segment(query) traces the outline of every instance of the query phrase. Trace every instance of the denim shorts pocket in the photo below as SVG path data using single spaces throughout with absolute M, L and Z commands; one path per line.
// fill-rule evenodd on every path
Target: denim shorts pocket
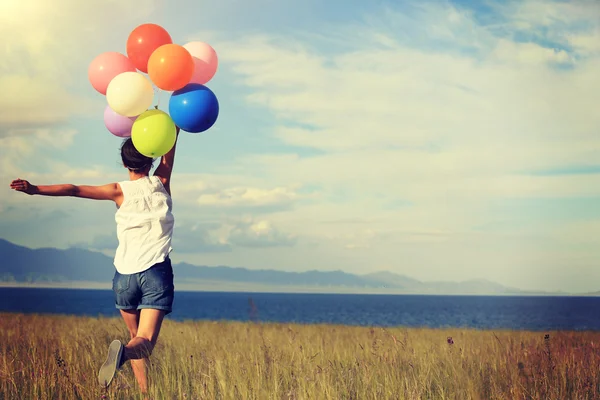
M 170 261 L 166 261 L 155 265 L 144 272 L 145 278 L 145 288 L 151 290 L 162 291 L 170 289 L 173 287 L 173 272 L 172 267 Z
M 116 293 L 120 294 L 125 292 L 129 290 L 130 285 L 131 275 L 125 275 L 121 274 L 117 271 L 114 276 L 113 281 L 113 291 Z

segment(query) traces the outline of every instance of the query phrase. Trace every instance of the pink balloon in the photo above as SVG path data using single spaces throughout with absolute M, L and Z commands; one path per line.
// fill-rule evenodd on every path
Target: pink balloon
M 214 77 L 218 67 L 218 58 L 215 50 L 209 45 L 203 42 L 191 42 L 182 46 L 193 56 L 195 67 L 194 73 L 189 83 L 198 83 L 204 85 Z
M 105 125 L 110 132 L 114 135 L 120 137 L 130 137 L 133 124 L 137 117 L 129 117 L 123 116 L 117 113 L 113 110 L 107 105 L 104 112 L 104 121 Z
M 123 54 L 116 52 L 105 52 L 96 57 L 90 64 L 88 70 L 88 78 L 94 88 L 101 94 L 106 95 L 107 87 L 114 77 L 124 72 L 135 72 L 136 68 L 132 62 Z

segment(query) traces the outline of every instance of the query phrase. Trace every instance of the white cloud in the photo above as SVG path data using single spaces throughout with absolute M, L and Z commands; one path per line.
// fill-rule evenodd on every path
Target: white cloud
M 495 11 L 501 13 L 513 25 L 524 29 L 535 30 L 543 27 L 547 27 L 567 29 L 573 29 L 573 27 L 583 23 L 598 23 L 596 17 L 600 12 L 600 6 L 595 0 L 585 0 L 574 2 L 570 2 L 550 0 L 529 0 L 527 1 L 512 1 L 504 3 L 495 3 L 492 7 Z
M 518 35 L 549 43 L 553 43 L 566 48 L 572 47 L 574 58 L 578 59 L 598 56 L 599 45 L 597 40 L 600 32 L 600 3 L 594 0 L 586 0 L 571 2 L 549 0 L 545 1 L 540 0 L 536 1 L 530 0 L 526 1 L 518 1 L 490 3 L 491 7 L 501 21 L 488 27 L 491 31 L 512 39 Z
M 519 69 L 521 58 L 531 51 L 533 59 L 548 58 L 546 54 L 563 54 L 531 44 L 523 53 L 509 51 L 504 57 L 512 56 L 512 66 L 502 67 L 493 62 L 476 63 L 467 56 L 450 56 L 407 49 L 384 51 L 365 51 L 332 57 L 330 67 L 316 55 L 312 57 L 273 44 L 262 52 L 264 59 L 253 61 L 257 53 L 247 56 L 246 49 L 265 46 L 260 39 L 229 48 L 230 58 L 235 56 L 238 72 L 247 78 L 244 83 L 257 91 L 248 100 L 266 107 L 283 120 L 314 126 L 314 129 L 291 128 L 284 125 L 279 128 L 277 136 L 288 143 L 328 150 L 399 146 L 427 145 L 432 141 L 455 143 L 461 140 L 476 140 L 485 134 L 486 142 L 496 145 L 506 137 L 527 139 L 547 128 L 553 133 L 558 129 L 552 125 L 558 121 L 562 130 L 572 111 L 578 116 L 586 112 L 589 119 L 578 124 L 590 130 L 597 121 L 589 100 L 593 99 L 591 90 L 581 91 L 583 82 L 593 85 L 596 81 L 594 70 L 585 66 L 570 74 L 553 70 L 547 65 L 536 63 L 536 68 Z M 560 115 L 551 115 L 558 107 L 564 108 Z M 586 133 L 577 125 L 576 135 Z M 562 98 L 548 97 L 561 92 Z
M 303 188 L 301 184 L 294 183 L 294 179 L 288 179 L 280 185 L 265 180 L 265 176 L 242 173 L 218 174 L 184 173 L 178 172 L 173 175 L 172 191 L 173 196 L 177 197 L 178 201 L 188 206 L 199 206 L 199 210 L 210 209 L 211 214 L 216 209 L 229 212 L 239 212 L 243 214 L 249 212 L 274 212 L 292 209 L 298 201 L 318 198 L 319 194 L 315 191 L 300 193 Z
M 62 176 L 71 177 L 75 176 L 88 177 L 105 176 L 109 174 L 105 171 L 101 171 L 99 166 L 94 167 L 88 171 L 84 169 L 76 170 L 69 164 L 63 161 L 58 161 L 51 157 L 47 157 L 50 151 L 67 149 L 72 146 L 77 130 L 73 129 L 30 128 L 32 129 L 8 129 L 4 135 L 0 135 L 0 148 L 1 162 L 4 167 L 0 173 L 4 176 L 17 174 L 29 176 L 36 179 L 40 178 Z M 38 164 L 42 164 L 46 168 L 40 169 L 34 167 Z M 89 171 L 99 171 L 93 174 Z
M 184 219 L 178 220 L 173 239 L 173 245 L 177 252 L 186 253 L 226 253 L 240 250 L 240 248 L 262 248 L 285 247 L 293 246 L 296 242 L 296 237 L 279 229 L 269 220 L 249 217 L 238 219 L 231 218 L 212 222 L 207 221 L 186 212 Z
M 289 206 L 297 196 L 295 192 L 289 188 L 283 187 L 278 187 L 268 190 L 256 188 L 238 187 L 233 188 L 228 188 L 215 193 L 211 193 L 201 194 L 197 201 L 201 206 L 236 207 Z
M 87 80 L 87 67 L 94 57 L 105 51 L 124 51 L 128 34 L 137 24 L 142 22 L 157 6 L 157 0 L 146 1 L 143 7 L 131 2 L 96 0 L 82 2 L 74 0 L 61 0 L 60 4 L 41 0 L 3 0 L 0 13 L 0 34 L 4 42 L 0 49 L 0 128 L 31 126 L 36 127 L 63 123 L 72 115 L 90 115 L 95 110 L 102 110 L 103 97 L 95 92 Z M 80 87 L 86 87 L 88 95 L 81 95 Z
M 95 110 L 101 109 L 102 103 L 79 97 L 69 92 L 60 81 L 53 80 L 16 74 L 3 74 L 0 78 L 0 85 L 2 92 L 0 96 L 0 135 L 4 134 L 2 130 L 24 126 L 35 127 L 42 127 L 66 122 L 69 116 L 74 114 L 89 115 Z
M 73 137 L 78 133 L 74 130 L 44 129 L 10 129 L 0 135 L 0 164 L 2 167 L 0 174 L 4 178 L 16 178 L 16 175 L 26 175 L 34 177 L 39 176 L 39 173 L 33 172 L 32 164 L 40 161 L 40 154 L 47 153 L 48 149 L 63 149 L 69 147 L 73 141 Z
M 228 242 L 233 245 L 245 247 L 285 247 L 292 246 L 296 243 L 296 239 L 294 235 L 286 233 L 275 227 L 273 223 L 267 220 L 262 219 L 258 220 L 253 219 L 238 221 L 234 226 L 228 226 Z
M 72 181 L 75 184 L 84 184 L 88 185 L 99 184 L 105 184 L 111 181 L 115 182 L 127 179 L 125 175 L 112 173 L 107 171 L 106 166 L 102 165 L 93 165 L 86 168 L 75 169 L 70 165 L 64 162 L 57 162 L 53 161 L 48 163 L 48 165 L 54 176 L 60 176 L 62 180 Z
M 346 234 L 341 237 L 345 241 L 344 248 L 349 250 L 362 249 L 369 249 L 373 240 L 377 239 L 378 235 L 374 230 L 370 229 L 365 230 L 354 234 Z
M 582 52 L 588 54 L 596 54 L 600 53 L 600 27 L 591 32 L 586 34 L 570 34 L 566 35 L 566 40 L 567 38 L 569 44 L 573 46 L 578 52 Z
M 515 43 L 504 39 L 499 41 L 497 46 L 493 53 L 499 60 L 504 62 L 524 64 L 543 65 L 549 62 L 560 64 L 566 64 L 573 61 L 571 56 L 564 50 L 559 49 L 547 48 L 541 46 L 533 43 Z
M 3 142 L 3 149 L 7 150 L 22 149 L 26 148 L 32 150 L 36 148 L 46 148 L 63 149 L 71 146 L 73 142 L 73 138 L 78 132 L 74 129 L 58 129 L 39 128 L 35 129 L 10 129 L 6 131 L 4 137 L 0 137 Z

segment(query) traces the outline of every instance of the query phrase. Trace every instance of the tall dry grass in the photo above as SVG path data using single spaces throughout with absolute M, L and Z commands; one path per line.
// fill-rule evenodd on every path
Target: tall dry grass
M 178 322 L 166 321 L 152 357 L 150 399 L 502 399 L 600 399 L 600 334 L 591 332 L 557 332 L 483 331 L 460 329 L 391 329 L 320 325 L 269 324 L 226 322 Z M 0 399 L 141 399 L 129 363 L 125 366 L 107 391 L 99 388 L 96 379 L 97 370 L 105 358 L 108 344 L 114 339 L 128 340 L 128 332 L 120 319 L 0 314 Z

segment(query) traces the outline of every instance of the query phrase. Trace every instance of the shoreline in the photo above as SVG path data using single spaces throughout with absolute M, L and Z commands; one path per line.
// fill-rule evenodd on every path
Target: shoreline
M 316 322 L 302 321 L 282 321 L 254 319 L 177 318 L 168 315 L 164 320 L 167 324 L 186 325 L 194 325 L 203 324 L 207 326 L 212 326 L 216 324 L 243 325 L 255 326 L 257 324 L 274 327 L 281 326 L 293 326 L 305 329 L 313 327 L 322 328 L 361 329 L 381 329 L 385 331 L 391 329 L 401 329 L 406 331 L 439 333 L 444 332 L 467 332 L 480 333 L 499 332 L 511 334 L 533 334 L 538 335 L 543 333 L 558 334 L 578 334 L 583 335 L 600 333 L 600 330 L 584 328 L 570 328 L 544 327 L 540 328 L 526 327 L 510 327 L 502 326 L 494 327 L 488 326 L 482 327 L 463 325 L 422 326 L 401 324 L 396 325 L 349 323 L 325 321 Z M 71 313 L 41 312 L 7 311 L 0 310 L 0 317 L 6 316 L 11 317 L 17 316 L 27 318 L 35 317 L 53 319 L 59 319 L 63 318 L 93 321 L 108 320 L 122 321 L 122 317 L 117 313 L 113 315 L 104 314 L 96 315 L 75 314 Z
M 302 294 L 346 294 L 369 295 L 451 296 L 488 296 L 511 297 L 596 297 L 600 294 L 552 293 L 436 293 L 406 292 L 390 289 L 363 289 L 340 287 L 332 287 L 322 288 L 318 287 L 284 286 L 277 287 L 270 285 L 251 284 L 222 282 L 212 282 L 208 282 L 192 284 L 175 283 L 175 291 L 188 292 L 222 292 L 255 293 Z M 32 283 L 22 282 L 0 282 L 0 288 L 21 288 L 91 290 L 112 290 L 112 282 L 72 281 L 66 282 L 36 282 Z

